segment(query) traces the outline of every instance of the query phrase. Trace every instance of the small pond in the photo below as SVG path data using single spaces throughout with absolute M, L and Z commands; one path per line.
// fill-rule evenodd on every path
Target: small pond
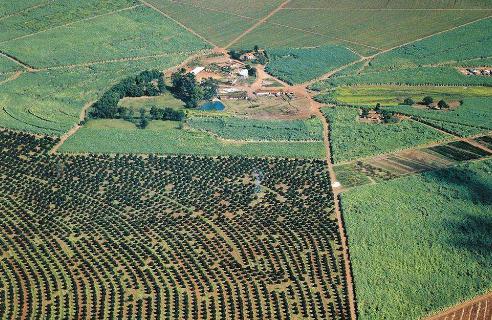
M 222 111 L 225 109 L 225 105 L 220 101 L 212 101 L 204 104 L 200 107 L 199 106 L 199 110 L 208 111 Z

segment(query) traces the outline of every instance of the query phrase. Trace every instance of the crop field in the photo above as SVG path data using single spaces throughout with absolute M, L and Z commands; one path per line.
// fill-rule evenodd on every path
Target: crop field
M 133 124 L 120 120 L 93 120 L 64 143 L 60 151 L 70 153 L 113 153 L 192 154 L 217 156 L 225 155 L 265 156 L 295 158 L 315 158 L 320 159 L 325 157 L 325 149 L 322 141 L 299 141 L 283 142 L 268 141 L 254 142 L 221 140 L 208 133 L 195 130 L 181 129 L 179 123 L 168 121 L 152 121 L 147 129 L 138 129 Z
M 167 53 L 172 54 L 195 51 L 207 48 L 205 43 L 170 20 L 151 9 L 146 7 L 138 7 L 131 10 L 122 11 L 93 19 L 89 22 L 84 21 L 75 23 L 68 27 L 52 29 L 29 37 L 10 41 L 0 44 L 0 50 L 4 50 L 24 61 L 37 67 L 78 64 L 94 61 L 102 61 L 123 58 L 154 55 Z
M 235 117 L 203 117 L 195 116 L 187 119 L 186 124 L 192 128 L 212 133 L 226 139 L 243 140 L 284 141 L 322 141 L 322 125 L 319 119 L 315 118 L 307 120 L 293 120 L 289 121 L 271 120 L 261 120 L 243 119 Z
M 404 106 L 400 106 L 388 108 L 390 110 L 415 117 L 436 126 L 454 133 L 461 136 L 466 136 L 488 131 L 492 130 L 492 110 L 491 106 L 492 98 L 465 98 L 461 106 L 455 109 L 447 111 L 441 110 L 433 110 Z
M 21 66 L 10 60 L 2 56 L 0 56 L 0 74 L 12 72 L 20 70 L 22 70 L 22 66 Z
M 482 57 L 488 57 L 492 56 L 492 49 L 486 44 L 492 40 L 492 36 L 489 31 L 492 27 L 492 19 L 485 19 L 454 30 L 437 35 L 412 44 L 401 47 L 379 56 L 370 64 L 373 69 L 401 68 L 410 66 L 429 65 L 440 63 L 448 63 L 453 62 L 458 63 L 464 60 Z
M 491 290 L 492 281 L 490 245 L 492 240 L 490 232 L 490 194 L 492 190 L 492 160 L 484 160 L 443 170 L 358 188 L 343 194 L 342 201 L 347 230 L 350 237 L 350 247 L 360 319 L 417 319 Z
M 114 83 L 128 75 L 135 74 L 146 68 L 152 68 L 165 69 L 180 63 L 186 57 L 178 55 L 173 55 L 159 58 L 137 61 L 95 65 L 70 69 L 64 69 L 33 73 L 25 73 L 14 81 L 8 82 L 0 86 L 0 126 L 8 128 L 52 135 L 61 135 L 78 122 L 81 109 L 87 103 L 95 99 Z
M 311 32 L 319 33 L 332 38 L 345 40 L 349 46 L 349 41 L 364 46 L 368 49 L 384 49 L 404 43 L 459 25 L 490 15 L 491 11 L 420 11 L 416 12 L 400 11 L 372 11 L 351 9 L 347 10 L 323 10 L 314 9 L 310 10 L 283 10 L 274 15 L 269 21 L 269 23 L 289 26 Z M 384 23 L 381 23 L 381 15 L 384 15 Z M 413 27 L 419 24 L 419 28 Z M 352 23 L 357 20 L 357 24 Z
M 492 4 L 487 0 L 393 0 L 389 2 L 381 0 L 346 0 L 342 1 L 334 0 L 292 0 L 287 7 L 292 8 L 313 8 L 340 9 L 416 9 L 420 10 L 425 9 L 475 9 L 479 8 L 488 9 L 492 9 Z
M 290 84 L 296 84 L 305 82 L 316 78 L 343 65 L 345 65 L 357 59 L 358 55 L 343 47 L 330 45 L 314 48 L 282 49 L 268 49 L 269 62 L 265 69 L 269 73 L 278 78 Z
M 334 167 L 338 180 L 341 184 L 344 190 L 359 186 L 393 179 L 408 175 L 450 167 L 464 161 L 483 159 L 492 155 L 490 152 L 464 141 L 454 141 L 444 144 L 417 149 L 407 150 L 395 153 L 354 161 L 336 166 Z M 477 138 L 477 142 L 481 145 L 487 147 L 486 140 L 491 137 L 486 136 Z
M 335 88 L 339 86 L 365 85 L 417 85 L 430 86 L 434 85 L 455 86 L 492 86 L 492 77 L 472 77 L 464 75 L 453 67 L 417 67 L 411 68 L 378 71 L 364 72 L 360 74 L 348 74 L 317 82 L 310 86 L 311 89 L 322 92 L 325 90 Z
M 348 87 L 338 87 L 325 97 L 331 99 L 339 103 L 351 105 L 361 105 L 363 106 L 380 104 L 384 106 L 394 106 L 402 104 L 405 98 L 411 97 L 414 101 L 421 101 L 426 96 L 432 96 L 436 102 L 444 98 L 446 101 L 455 100 L 461 100 L 467 97 L 492 97 L 492 88 L 488 87 L 470 87 L 418 86 L 407 86 L 385 85 L 378 86 L 374 85 L 360 85 Z M 484 101 L 491 99 L 483 99 Z M 402 109 L 399 106 L 398 110 Z M 470 109 L 465 107 L 468 111 Z
M 104 14 L 138 4 L 138 2 L 133 0 L 90 0 L 86 1 L 66 0 L 62 2 L 54 2 L 48 5 L 38 7 L 0 20 L 0 28 L 2 32 L 0 35 L 0 42 L 2 42 L 23 36 L 61 26 L 66 24 Z
M 404 120 L 396 124 L 384 124 L 362 123 L 358 120 L 359 112 L 357 108 L 338 106 L 334 108 L 325 108 L 321 110 L 327 118 L 330 124 L 332 155 L 334 163 L 391 152 L 432 142 L 442 141 L 450 138 L 450 135 L 444 134 L 425 125 L 414 121 Z
M 345 319 L 349 318 L 344 264 L 326 163 L 319 160 L 255 159 L 240 157 L 205 158 L 196 156 L 148 157 L 118 155 L 50 156 L 46 152 L 55 141 L 7 131 L 0 131 L 2 149 L 0 153 L 1 182 L 0 189 L 0 245 L 3 253 L 0 260 L 0 271 L 3 288 L 0 292 L 0 312 L 8 319 L 40 318 L 201 319 Z

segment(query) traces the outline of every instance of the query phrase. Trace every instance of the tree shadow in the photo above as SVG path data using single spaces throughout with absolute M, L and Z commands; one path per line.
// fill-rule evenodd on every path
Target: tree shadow
M 472 209 L 464 206 L 462 210 L 461 214 L 451 214 L 442 221 L 443 228 L 447 231 L 445 236 L 450 244 L 457 249 L 461 250 L 465 250 L 492 262 L 492 178 L 485 179 L 476 172 L 466 168 L 458 168 L 460 167 L 426 173 L 425 177 L 441 183 L 445 183 L 452 187 L 451 189 L 443 189 L 442 192 L 452 192 L 452 189 L 459 190 L 457 193 L 451 193 L 449 201 L 453 201 L 453 197 L 471 201 L 475 205 L 482 206 L 483 210 L 478 207 Z M 445 206 L 441 210 L 446 210 Z

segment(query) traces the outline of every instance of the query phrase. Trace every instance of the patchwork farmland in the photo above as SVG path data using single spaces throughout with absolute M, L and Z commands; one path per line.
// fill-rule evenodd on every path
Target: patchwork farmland
M 484 319 L 490 316 L 491 270 L 492 126 L 492 54 L 491 50 L 492 4 L 486 0 L 361 0 L 176 1 L 168 0 L 23 0 L 0 3 L 0 291 L 0 319 Z

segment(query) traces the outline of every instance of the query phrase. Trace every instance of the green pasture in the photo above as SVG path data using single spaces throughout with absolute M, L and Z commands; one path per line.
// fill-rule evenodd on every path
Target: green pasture
M 292 8 L 324 8 L 332 10 L 341 9 L 465 9 L 470 8 L 474 9 L 479 8 L 485 8 L 492 9 L 492 4 L 487 0 L 393 0 L 389 2 L 385 0 L 345 0 L 341 1 L 337 0 L 293 0 L 286 6 Z
M 323 141 L 322 132 L 323 128 L 320 120 L 316 118 L 305 120 L 259 120 L 231 117 L 223 117 L 217 116 L 213 117 L 201 116 L 192 116 L 185 122 L 192 128 L 212 133 L 226 139 L 244 140 L 281 141 L 297 141 L 302 140 L 319 141 Z
M 342 207 L 348 235 L 359 315 L 359 319 L 420 319 L 438 311 L 492 290 L 492 252 L 490 246 L 492 239 L 490 228 L 492 224 L 490 195 L 492 191 L 492 160 L 464 164 L 447 169 L 357 188 L 342 195 Z
M 154 106 L 161 108 L 167 108 L 180 109 L 184 108 L 184 104 L 181 100 L 177 99 L 170 93 L 166 93 L 160 96 L 146 97 L 126 97 L 120 100 L 119 105 L 123 107 L 129 108 L 137 111 L 142 108 L 147 110 Z
M 325 150 L 323 142 L 248 142 L 219 140 L 207 133 L 182 129 L 179 122 L 152 120 L 146 129 L 137 129 L 134 124 L 120 120 L 91 120 L 88 124 L 65 142 L 61 148 L 61 152 L 78 153 L 121 153 L 190 154 L 209 155 L 213 156 L 228 155 L 263 156 L 295 158 L 323 158 Z

